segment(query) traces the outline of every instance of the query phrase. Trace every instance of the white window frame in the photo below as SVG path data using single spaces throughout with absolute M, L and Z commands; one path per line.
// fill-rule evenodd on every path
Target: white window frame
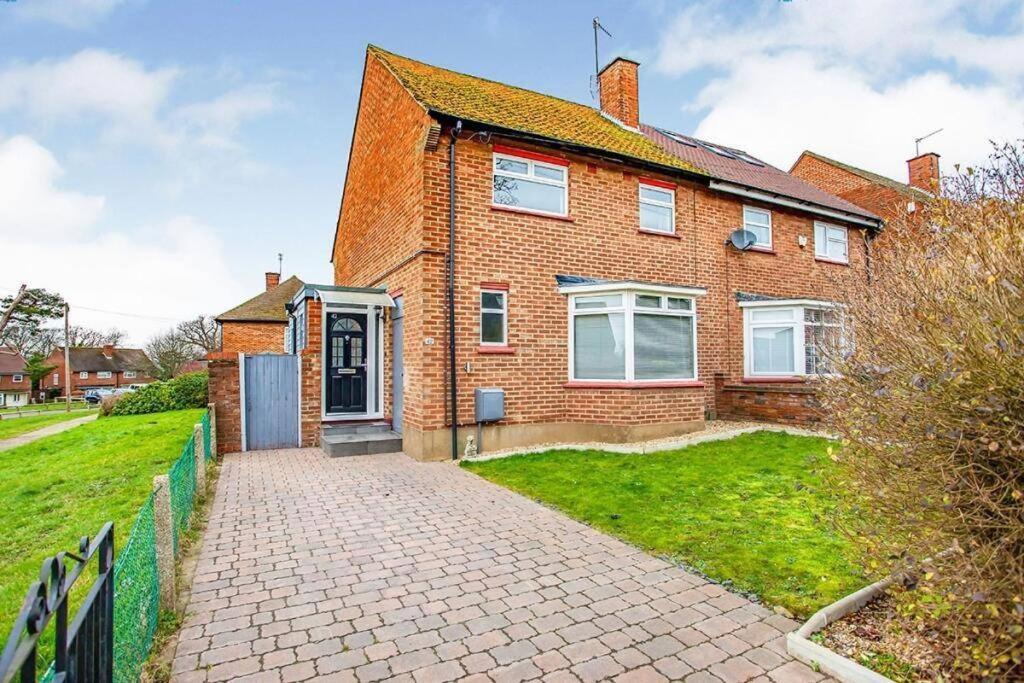
M 479 332 L 479 341 L 481 346 L 504 347 L 508 345 L 508 290 L 489 288 L 481 288 L 480 292 L 479 305 L 480 311 L 478 320 L 480 329 Z M 502 316 L 502 341 L 498 342 L 488 341 L 483 341 L 483 317 L 484 313 L 500 313 Z M 502 306 L 500 309 L 496 308 L 485 308 L 483 304 L 483 294 L 496 294 L 501 295 Z
M 675 202 L 676 198 L 675 189 L 672 189 L 640 180 L 638 186 L 638 197 L 640 205 L 648 204 L 647 205 L 670 209 L 671 223 L 669 230 L 662 230 L 655 228 L 644 226 L 642 223 L 642 210 L 638 209 L 638 220 L 640 229 L 649 232 L 670 235 L 676 233 L 676 228 L 675 217 L 676 211 Z M 671 199 L 668 203 L 650 199 L 644 198 L 643 193 L 644 188 L 657 191 L 670 193 Z
M 743 348 L 744 366 L 744 377 L 766 380 L 802 377 L 831 377 L 836 375 L 824 373 L 807 373 L 806 368 L 806 332 L 805 309 L 841 309 L 842 305 L 837 303 L 812 300 L 796 299 L 792 300 L 778 300 L 739 302 L 744 315 L 743 322 L 744 344 Z M 760 372 L 755 372 L 753 354 L 753 330 L 762 327 L 778 328 L 790 326 L 793 330 L 793 372 L 784 374 Z M 791 318 L 787 321 L 775 321 L 753 322 L 753 312 L 765 310 L 780 311 L 791 311 Z M 841 330 L 842 344 L 846 343 L 845 336 Z
M 79 379 L 88 379 L 89 374 L 88 371 L 80 371 L 79 374 Z
M 833 224 L 821 221 L 814 221 L 814 241 L 815 259 L 845 264 L 849 263 L 849 229 L 843 226 Z M 844 258 L 837 258 L 829 255 L 828 250 L 828 245 L 833 242 L 842 244 L 844 248 Z M 834 238 L 829 234 L 835 232 L 842 232 L 842 239 Z M 823 238 L 819 240 L 819 230 Z
M 672 385 L 682 382 L 697 382 L 699 375 L 697 348 L 697 336 L 698 318 L 696 308 L 696 298 L 707 293 L 703 288 L 682 288 L 653 286 L 645 287 L 636 283 L 612 283 L 612 285 L 592 285 L 572 286 L 560 288 L 560 293 L 569 294 L 568 309 L 568 377 L 570 382 L 581 385 L 590 383 L 595 385 L 614 384 Z M 637 309 L 640 314 L 657 314 L 691 318 L 693 327 L 692 341 L 693 373 L 688 377 L 635 380 L 634 327 L 634 313 Z M 624 356 L 625 370 L 623 379 L 604 379 L 576 378 L 575 373 L 575 320 L 577 316 L 609 314 L 607 313 L 622 313 L 624 317 Z M 579 298 L 596 295 L 622 295 L 622 305 L 613 307 L 577 309 L 576 303 Z M 661 296 L 660 308 L 636 307 L 636 297 L 645 295 Z M 690 300 L 690 309 L 668 309 L 667 298 L 680 298 Z
M 52 375 L 52 384 L 55 385 L 59 384 L 59 373 L 55 372 Z
M 13 374 L 12 378 L 12 382 L 15 383 L 21 383 L 25 380 L 23 374 Z
M 136 377 L 136 371 L 131 370 L 128 370 L 124 371 L 124 378 L 127 379 L 135 379 Z
M 568 193 L 569 179 L 569 166 L 541 161 L 525 156 L 520 156 L 503 152 L 494 152 L 492 159 L 491 198 L 492 206 L 499 208 L 564 218 L 569 216 L 569 197 Z M 564 211 L 560 213 L 516 205 L 504 204 L 494 201 L 493 181 L 495 176 L 501 176 L 520 179 L 562 188 Z M 502 159 L 528 164 L 527 174 L 522 174 L 498 169 L 498 163 Z M 538 166 L 559 170 L 563 173 L 564 180 L 560 181 L 536 176 L 534 171 Z
M 768 239 L 767 243 L 756 240 L 753 246 L 758 248 L 769 249 L 773 249 L 773 219 L 771 210 L 758 207 L 743 205 L 743 226 L 744 230 L 749 230 L 748 225 L 748 214 L 751 213 L 763 214 L 767 216 Z M 757 225 L 758 228 L 763 228 L 764 226 Z M 756 232 L 752 231 L 756 236 Z
M 97 379 L 111 379 L 113 374 L 109 371 L 97 371 Z

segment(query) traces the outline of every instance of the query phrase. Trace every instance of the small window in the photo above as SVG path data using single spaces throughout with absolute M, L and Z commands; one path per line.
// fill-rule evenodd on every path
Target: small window
M 499 290 L 482 290 L 480 297 L 480 342 L 484 345 L 507 345 L 507 292 Z
M 755 246 L 770 248 L 772 247 L 772 224 L 770 211 L 752 207 L 745 207 L 743 209 L 743 228 L 755 234 Z
M 19 374 L 14 374 L 12 378 L 13 383 L 19 383 L 23 382 L 23 375 Z
M 136 378 L 136 372 L 134 371 L 129 370 L 124 372 L 124 377 L 127 379 L 132 379 Z
M 567 190 L 568 167 L 527 158 L 495 153 L 493 159 L 493 189 L 492 200 L 495 205 L 511 207 L 558 216 L 567 216 Z
M 843 333 L 839 309 L 828 306 L 782 306 L 763 308 L 747 308 L 744 315 L 745 338 L 744 354 L 747 374 L 751 376 L 827 376 L 835 373 L 830 360 L 850 346 Z
M 100 379 L 110 379 L 111 377 L 111 372 L 109 371 L 98 371 L 97 374 L 97 378 Z
M 79 378 L 82 379 L 88 379 L 88 375 L 89 375 L 88 371 L 81 371 L 79 374 Z
M 648 184 L 641 182 L 639 186 L 640 229 L 669 234 L 675 233 L 675 195 L 674 190 Z
M 848 230 L 844 227 L 824 223 L 816 222 L 814 226 L 815 230 L 815 257 L 844 263 L 848 263 Z
M 53 373 L 52 378 L 52 384 L 56 385 L 59 384 L 59 374 L 57 373 Z

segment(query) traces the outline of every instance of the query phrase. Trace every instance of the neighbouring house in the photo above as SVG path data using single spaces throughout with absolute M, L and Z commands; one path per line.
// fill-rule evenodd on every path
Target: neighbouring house
M 924 202 L 935 195 L 940 189 L 939 155 L 934 153 L 921 154 L 907 161 L 908 171 L 908 184 L 830 158 L 808 150 L 803 152 L 793 165 L 790 173 L 830 193 L 842 198 L 875 214 L 889 222 L 910 214 L 917 213 Z
M 600 108 L 596 108 L 433 66 L 369 46 L 333 250 L 334 284 L 304 284 L 290 301 L 289 350 L 298 356 L 297 442 L 310 447 L 329 437 L 358 439 L 361 432 L 388 426 L 401 436 L 401 449 L 418 460 L 456 457 L 472 436 L 481 450 L 570 441 L 624 442 L 670 436 L 700 429 L 707 418 L 730 416 L 808 423 L 819 418 L 815 397 L 820 377 L 830 371 L 820 349 L 841 337 L 839 318 L 844 280 L 866 277 L 867 237 L 883 224 L 878 215 L 739 150 L 640 122 L 637 62 L 618 58 L 599 72 Z M 212 399 L 237 412 L 239 384 L 250 387 L 249 377 L 225 358 L 211 361 L 211 390 Z M 217 420 L 224 448 L 238 447 L 257 420 Z M 297 408 L 285 402 L 273 415 L 290 416 Z M 249 389 L 240 403 L 259 402 Z
M 111 344 L 100 347 L 73 347 L 68 350 L 70 365 L 70 396 L 80 396 L 89 389 L 113 389 L 134 384 L 145 384 L 155 380 L 150 373 L 152 364 L 142 349 L 114 348 Z M 56 347 L 47 358 L 46 364 L 54 367 L 41 381 L 40 388 L 48 394 L 61 396 L 66 395 L 64 348 Z
M 13 349 L 5 346 L 0 346 L 0 407 L 22 406 L 29 403 L 31 391 L 31 379 L 25 367 L 26 363 L 25 359 L 20 353 Z
M 288 326 L 288 314 L 285 307 L 304 283 L 294 275 L 281 283 L 279 273 L 268 271 L 265 275 L 265 291 L 215 318 L 218 325 L 222 352 L 235 353 L 283 353 L 285 346 L 285 336 Z

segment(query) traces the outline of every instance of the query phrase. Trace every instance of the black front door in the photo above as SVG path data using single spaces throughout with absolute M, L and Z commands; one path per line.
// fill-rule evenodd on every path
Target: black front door
M 330 313 L 328 317 L 329 331 L 325 362 L 328 372 L 326 392 L 327 413 L 367 413 L 367 338 L 366 334 L 367 314 L 353 313 Z

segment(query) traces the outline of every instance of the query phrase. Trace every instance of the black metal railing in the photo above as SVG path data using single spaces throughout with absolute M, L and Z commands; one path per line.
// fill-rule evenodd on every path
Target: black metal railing
M 0 657 L 0 683 L 6 683 L 16 679 L 24 683 L 37 680 L 37 663 L 40 637 L 55 615 L 53 662 L 53 683 L 94 682 L 105 683 L 113 680 L 114 591 L 113 574 L 114 545 L 113 524 L 108 522 L 91 541 L 88 536 L 81 539 L 78 554 L 62 552 L 43 561 L 39 580 L 31 585 Z M 68 626 L 68 599 L 72 588 L 93 556 L 97 556 L 98 575 Z M 69 573 L 68 562 L 75 562 Z

